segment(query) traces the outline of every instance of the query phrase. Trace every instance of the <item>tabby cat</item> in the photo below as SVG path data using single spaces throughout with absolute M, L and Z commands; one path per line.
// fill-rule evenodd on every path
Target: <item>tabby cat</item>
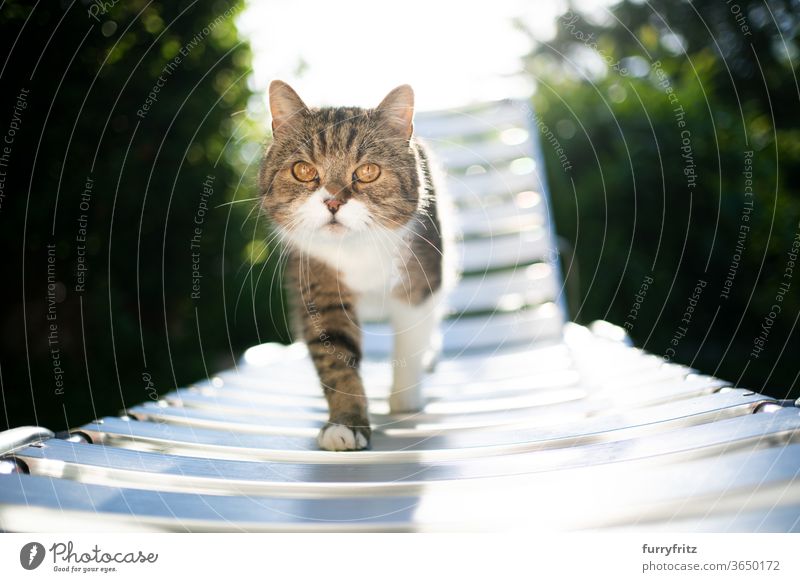
M 365 393 L 359 371 L 362 350 L 359 317 L 388 315 L 394 329 L 393 384 L 389 402 L 392 413 L 417 411 L 423 406 L 420 387 L 423 372 L 435 353 L 435 338 L 438 327 L 443 245 L 435 190 L 426 152 L 413 135 L 414 94 L 409 85 L 398 86 L 374 109 L 343 107 L 308 108 L 288 84 L 274 80 L 269 90 L 273 140 L 265 155 L 260 174 L 261 203 L 287 250 L 286 276 L 298 335 L 302 335 L 316 368 L 329 408 L 329 420 L 319 432 L 318 445 L 325 450 L 359 450 L 369 446 L 371 430 Z

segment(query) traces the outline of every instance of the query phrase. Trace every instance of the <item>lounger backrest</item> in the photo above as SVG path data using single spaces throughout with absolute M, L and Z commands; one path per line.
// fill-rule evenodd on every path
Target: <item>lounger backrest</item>
M 450 202 L 442 209 L 453 228 L 452 257 L 459 279 L 446 296 L 446 319 L 443 324 L 443 348 L 446 353 L 479 350 L 494 350 L 501 346 L 546 342 L 560 339 L 563 325 L 567 318 L 562 293 L 562 280 L 550 206 L 550 200 L 538 138 L 539 126 L 531 107 L 524 101 L 505 100 L 464 108 L 418 114 L 415 119 L 415 132 L 434 153 L 434 165 L 438 167 L 446 185 L 446 198 Z M 391 351 L 391 332 L 386 325 L 367 322 L 364 327 L 365 352 L 376 357 L 386 356 Z

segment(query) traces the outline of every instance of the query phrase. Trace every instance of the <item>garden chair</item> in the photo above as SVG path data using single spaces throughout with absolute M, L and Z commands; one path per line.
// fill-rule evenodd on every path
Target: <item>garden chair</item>
M 448 315 L 442 325 L 442 352 L 436 369 L 424 379 L 425 409 L 418 414 L 390 415 L 387 401 L 391 371 L 391 333 L 382 322 L 365 322 L 363 374 L 370 398 L 374 435 L 370 450 L 340 453 L 319 450 L 314 437 L 326 418 L 326 404 L 304 345 L 265 344 L 248 349 L 237 367 L 162 396 L 158 401 L 131 406 L 121 416 L 102 418 L 58 436 L 41 427 L 20 427 L 0 434 L 0 529 L 7 531 L 142 530 L 179 531 L 390 531 L 647 529 L 693 531 L 797 531 L 800 527 L 800 407 L 744 389 L 632 347 L 621 329 L 601 321 L 587 327 L 569 323 L 538 134 L 550 135 L 525 102 L 508 100 L 416 116 L 415 129 L 430 145 L 444 169 L 455 209 L 460 280 L 447 299 Z

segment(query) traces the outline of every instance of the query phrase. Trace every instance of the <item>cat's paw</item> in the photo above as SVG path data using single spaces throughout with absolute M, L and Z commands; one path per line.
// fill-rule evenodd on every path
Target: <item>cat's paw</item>
M 368 426 L 357 426 L 353 427 L 342 424 L 328 422 L 320 431 L 317 440 L 320 448 L 330 451 L 359 450 L 366 448 L 369 444 L 370 434 L 370 430 Z

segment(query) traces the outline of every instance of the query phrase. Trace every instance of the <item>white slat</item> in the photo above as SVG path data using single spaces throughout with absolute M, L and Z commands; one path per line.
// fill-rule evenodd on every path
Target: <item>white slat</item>
M 481 107 L 432 113 L 419 112 L 415 117 L 415 132 L 423 138 L 431 140 L 446 140 L 451 141 L 468 139 L 473 136 L 497 132 L 512 127 L 523 127 L 527 125 L 529 112 L 526 107 L 518 102 L 508 100 L 489 104 Z
M 96 444 L 60 441 L 38 427 L 0 434 L 0 453 L 14 456 L 4 469 L 29 469 L 31 474 L 0 475 L 0 531 L 70 529 L 78 522 L 106 529 L 273 531 L 399 531 L 485 529 L 501 527 L 558 529 L 619 528 L 676 523 L 688 528 L 797 529 L 800 519 L 800 409 L 779 407 L 775 401 L 626 345 L 623 333 L 608 324 L 588 329 L 568 323 L 557 303 L 562 287 L 537 139 L 530 127 L 531 113 L 523 102 L 506 101 L 418 116 L 415 122 L 418 134 L 426 137 L 448 173 L 448 187 L 461 211 L 455 222 L 461 236 L 454 252 L 464 276 L 445 301 L 450 313 L 442 325 L 443 359 L 423 381 L 424 406 L 418 414 L 392 415 L 388 406 L 392 369 L 392 330 L 381 324 L 363 325 L 365 359 L 360 368 L 370 402 L 373 437 L 370 450 L 353 453 L 318 451 L 314 435 L 328 418 L 326 401 L 305 345 L 261 345 L 248 350 L 240 366 L 149 403 L 128 407 L 128 416 L 104 418 L 77 429 Z
M 457 313 L 492 310 L 507 311 L 514 311 L 524 306 L 531 306 L 554 300 L 560 291 L 560 284 L 552 266 L 545 263 L 537 263 L 524 267 L 520 267 L 513 270 L 463 278 L 458 285 L 448 296 L 445 302 L 450 311 Z
M 446 184 L 448 194 L 459 204 L 463 203 L 470 206 L 477 206 L 488 197 L 505 200 L 512 199 L 520 192 L 532 190 L 541 192 L 542 186 L 541 180 L 535 172 L 517 174 L 508 169 L 500 169 L 483 173 L 466 176 L 449 175 Z
M 74 531 L 77 523 L 104 530 L 135 523 L 150 530 L 187 531 L 459 531 L 507 529 L 549 531 L 583 529 L 714 517 L 739 511 L 747 516 L 759 510 L 764 516 L 777 511 L 789 514 L 800 504 L 800 484 L 796 477 L 800 444 L 744 451 L 659 466 L 625 464 L 503 477 L 455 480 L 440 488 L 429 483 L 398 485 L 399 495 L 371 495 L 367 485 L 357 497 L 321 498 L 309 492 L 291 498 L 252 494 L 244 487 L 241 495 L 142 490 L 125 485 L 102 486 L 49 477 L 0 475 L 0 490 L 5 498 L 0 506 L 0 527 L 5 531 Z M 782 508 L 776 508 L 775 498 L 783 501 Z
M 531 156 L 531 142 L 526 138 L 518 142 L 516 138 L 527 135 L 527 130 L 515 127 L 490 138 L 477 141 L 463 142 L 449 142 L 443 139 L 433 141 L 429 140 L 425 141 L 433 151 L 434 162 L 446 167 L 451 174 L 460 174 L 470 166 L 477 165 L 490 169 L 499 164 L 505 165 L 512 160 Z M 507 143 L 509 138 L 514 139 L 516 143 Z
M 518 267 L 523 268 L 533 262 L 542 261 L 551 261 L 555 258 L 548 233 L 545 229 L 538 228 L 533 230 L 487 239 L 472 239 L 463 241 L 454 251 L 459 255 L 459 271 L 469 273 L 497 269 Z
M 422 461 L 431 462 L 562 448 L 597 442 L 606 442 L 722 420 L 751 413 L 756 407 L 771 399 L 741 390 L 724 393 L 717 393 L 576 422 L 548 426 L 507 430 L 465 430 L 444 432 L 435 436 L 421 438 L 415 435 L 392 434 L 387 430 L 374 434 L 371 450 L 357 453 L 348 462 L 365 464 Z M 201 454 L 209 458 L 299 462 L 340 463 L 342 454 L 318 450 L 314 436 L 291 436 L 283 434 L 258 434 L 140 421 L 131 421 L 109 417 L 100 422 L 85 425 L 79 429 L 97 443 L 108 445 L 194 456 Z
M 457 353 L 462 351 L 500 349 L 507 346 L 540 342 L 545 343 L 560 340 L 564 321 L 559 310 L 554 303 L 547 303 L 539 307 L 515 313 L 494 314 L 488 317 L 472 317 L 446 321 L 442 324 L 443 342 L 443 350 L 447 353 Z M 365 354 L 375 357 L 390 357 L 393 333 L 388 325 L 377 324 L 364 324 L 362 331 Z
M 473 237 L 488 237 L 526 230 L 536 227 L 547 228 L 548 214 L 539 192 L 529 190 L 518 193 L 510 200 L 496 204 L 479 205 L 463 209 L 456 215 L 454 222 L 461 235 L 466 238 Z
M 618 463 L 629 463 L 667 454 L 672 462 L 707 457 L 737 450 L 744 446 L 769 447 L 770 441 L 759 437 L 768 436 L 772 441 L 789 437 L 800 428 L 800 416 L 787 410 L 780 414 L 749 415 L 626 440 L 519 454 L 453 461 L 447 464 L 407 463 L 370 465 L 342 463 L 338 464 L 283 464 L 265 471 L 263 465 L 257 462 L 220 459 L 208 460 L 199 458 L 157 454 L 54 440 L 40 447 L 28 447 L 17 456 L 32 468 L 34 475 L 59 477 L 65 473 L 82 482 L 102 485 L 120 483 L 140 489 L 193 492 L 204 491 L 232 495 L 242 494 L 288 496 L 304 492 L 332 496 L 361 496 L 363 489 L 358 485 L 369 485 L 372 496 L 379 492 L 388 493 L 417 482 L 445 485 L 457 479 L 498 477 Z

